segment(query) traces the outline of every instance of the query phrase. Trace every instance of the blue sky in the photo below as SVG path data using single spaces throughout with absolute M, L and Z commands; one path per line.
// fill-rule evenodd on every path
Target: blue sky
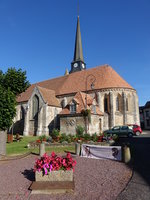
M 77 17 L 77 0 L 4 0 L 0 0 L 0 68 L 4 73 L 10 67 L 22 68 L 27 71 L 28 80 L 32 83 L 64 75 L 66 67 L 70 70 L 70 64 L 73 58 Z M 150 0 L 79 0 L 80 7 L 79 10 L 84 59 L 88 69 L 99 65 L 108 64 L 112 66 L 124 79 L 136 89 L 139 97 L 139 104 L 144 105 L 150 98 Z

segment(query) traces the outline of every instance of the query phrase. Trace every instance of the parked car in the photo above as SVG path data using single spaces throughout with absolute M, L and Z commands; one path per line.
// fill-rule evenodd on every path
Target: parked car
M 142 133 L 142 130 L 140 126 L 136 124 L 129 124 L 128 127 L 133 130 L 134 135 L 138 136 L 139 135 Z
M 119 136 L 119 137 L 123 136 L 132 137 L 134 134 L 132 129 L 130 128 L 128 127 L 130 126 L 116 126 L 111 129 L 104 131 L 104 134 L 107 134 L 108 136 L 113 135 L 114 135 L 114 134 Z

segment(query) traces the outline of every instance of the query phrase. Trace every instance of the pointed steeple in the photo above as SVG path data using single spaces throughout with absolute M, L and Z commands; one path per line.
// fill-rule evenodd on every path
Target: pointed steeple
M 72 61 L 80 61 L 84 62 L 83 56 L 82 45 L 81 37 L 80 26 L 79 17 L 78 15 L 77 23 L 76 36 L 75 43 L 74 56 L 74 60 Z
M 81 35 L 80 26 L 79 17 L 78 15 L 77 22 L 76 37 L 75 42 L 74 57 L 74 58 L 71 64 L 71 69 L 70 73 L 83 70 L 86 68 L 86 64 L 84 62 L 82 47 Z

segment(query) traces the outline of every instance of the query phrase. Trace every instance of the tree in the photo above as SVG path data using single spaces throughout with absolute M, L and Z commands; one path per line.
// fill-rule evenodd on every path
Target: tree
M 0 129 L 3 130 L 7 130 L 12 124 L 13 118 L 15 117 L 16 111 L 16 99 L 15 95 L 11 92 L 9 88 L 7 90 L 5 89 L 0 85 Z
M 25 80 L 27 79 L 26 75 L 26 71 L 22 72 L 22 70 L 20 69 L 16 70 L 15 68 L 9 68 L 7 72 L 2 76 L 4 76 L 3 79 L 3 87 L 7 89 L 10 88 L 10 91 L 14 93 L 16 95 L 17 95 L 25 91 L 30 85 L 29 81 Z
M 11 126 L 13 122 L 13 118 L 15 117 L 16 113 L 16 104 L 17 106 L 16 99 L 17 95 L 18 95 L 26 90 L 30 85 L 29 81 L 27 81 L 26 72 L 24 71 L 23 73 L 21 69 L 17 70 L 14 68 L 9 68 L 5 74 L 1 71 L 0 72 L 0 130 L 5 131 L 5 133 L 6 135 L 6 130 Z M 0 139 L 0 154 L 3 154 L 3 152 L 6 152 L 6 141 Z M 3 133 L 4 135 L 4 132 L 1 133 L 0 136 L 1 138 Z

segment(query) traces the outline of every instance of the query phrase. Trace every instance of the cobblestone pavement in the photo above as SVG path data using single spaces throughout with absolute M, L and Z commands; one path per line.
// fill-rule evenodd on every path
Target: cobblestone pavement
M 115 200 L 120 193 L 126 186 L 130 178 L 132 173 L 130 169 L 124 164 L 119 162 L 108 160 L 100 160 L 83 158 L 79 157 L 75 157 L 77 164 L 75 168 L 74 176 L 75 184 L 75 190 L 73 194 L 49 195 L 31 195 L 31 191 L 28 189 L 34 179 L 34 174 L 32 169 L 37 158 L 37 156 L 31 155 L 22 159 L 0 162 L 0 200 L 43 200 L 74 200 L 78 199 L 83 200 Z

